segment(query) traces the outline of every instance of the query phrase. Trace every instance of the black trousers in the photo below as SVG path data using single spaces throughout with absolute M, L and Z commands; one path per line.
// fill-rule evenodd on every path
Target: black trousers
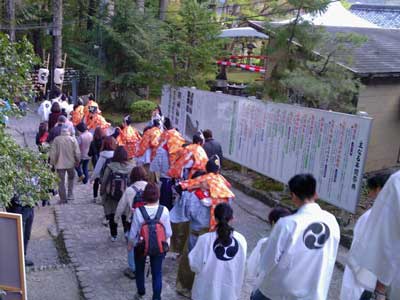
M 24 250 L 25 256 L 27 252 L 28 243 L 30 239 L 32 228 L 34 217 L 34 208 L 27 206 L 19 206 L 15 205 L 5 210 L 10 213 L 22 214 L 23 228 Z
M 117 237 L 118 231 L 118 224 L 114 222 L 114 220 L 115 214 L 110 214 L 106 216 L 106 217 L 109 222 L 110 233 L 112 237 Z M 122 215 L 121 218 L 125 234 L 128 230 L 130 230 L 130 224 L 126 218 L 126 216 Z
M 100 182 L 100 178 L 96 178 L 93 185 L 93 197 L 96 198 L 98 197 L 98 194 Z

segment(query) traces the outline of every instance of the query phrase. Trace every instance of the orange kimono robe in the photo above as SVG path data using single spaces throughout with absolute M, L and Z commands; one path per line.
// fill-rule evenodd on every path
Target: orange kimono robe
M 136 148 L 138 143 L 141 139 L 141 137 L 138 131 L 138 130 L 131 126 L 127 126 L 122 129 L 120 134 L 117 138 L 118 145 L 123 146 L 125 146 L 124 147 L 128 154 L 128 158 L 131 159 L 135 157 Z
M 144 134 L 138 145 L 136 152 L 136 157 L 140 157 L 144 155 L 146 151 L 146 150 L 150 148 L 152 152 L 151 155 L 151 161 L 155 157 L 157 149 L 160 144 L 161 131 L 158 127 L 154 127 L 152 128 L 147 130 Z
M 88 124 L 89 118 L 90 116 L 89 107 L 97 107 L 97 113 L 101 113 L 98 103 L 92 100 L 89 100 L 87 104 L 85 105 L 84 110 L 85 123 Z
M 189 180 L 197 170 L 205 170 L 206 165 L 208 161 L 208 157 L 203 147 L 197 144 L 191 144 L 177 152 L 178 157 L 173 163 L 171 160 L 171 166 L 169 172 L 168 170 L 168 175 L 173 178 L 181 178 L 183 169 L 192 158 L 193 160 L 193 164 L 190 170 L 189 175 Z
M 167 130 L 162 133 L 160 140 L 160 145 L 166 143 L 166 150 L 168 151 L 170 163 L 175 161 L 179 155 L 179 152 L 182 148 L 182 146 L 185 142 L 185 140 L 181 135 L 176 129 L 170 129 L 172 130 Z
M 83 121 L 84 115 L 85 117 L 84 111 L 85 107 L 83 105 L 79 105 L 79 106 L 75 108 L 76 109 L 71 112 L 71 120 L 74 126 L 76 126 Z
M 230 190 L 231 184 L 220 174 L 213 173 L 209 173 L 202 176 L 192 179 L 187 180 L 180 183 L 182 189 L 194 190 L 201 187 L 205 188 L 209 190 L 210 196 L 212 201 L 210 209 L 210 231 L 215 230 L 216 222 L 214 212 L 215 208 L 219 203 L 226 202 L 235 197 L 234 193 Z
M 102 128 L 103 130 L 107 129 L 112 125 L 106 121 L 104 117 L 97 113 L 95 114 L 90 114 L 88 118 L 87 125 L 88 130 L 95 130 L 97 126 L 98 127 Z

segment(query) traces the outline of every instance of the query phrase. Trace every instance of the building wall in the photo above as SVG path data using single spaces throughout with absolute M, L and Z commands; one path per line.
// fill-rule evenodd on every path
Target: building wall
M 368 152 L 366 167 L 366 172 L 374 171 L 399 165 L 398 160 L 400 145 L 400 81 L 392 81 L 386 84 L 382 78 L 381 82 L 369 82 L 361 92 L 359 96 L 358 105 L 358 110 L 367 112 L 370 116 L 374 118 Z

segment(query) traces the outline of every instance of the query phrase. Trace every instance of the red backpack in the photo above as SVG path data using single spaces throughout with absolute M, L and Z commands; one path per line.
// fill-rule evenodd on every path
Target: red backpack
M 163 254 L 169 251 L 169 246 L 167 242 L 167 239 L 164 225 L 159 221 L 165 207 L 160 205 L 158 209 L 155 217 L 151 219 L 146 210 L 145 206 L 138 207 L 144 219 L 144 222 L 141 227 L 139 241 L 135 249 L 136 254 L 144 257 L 147 256 L 155 256 Z

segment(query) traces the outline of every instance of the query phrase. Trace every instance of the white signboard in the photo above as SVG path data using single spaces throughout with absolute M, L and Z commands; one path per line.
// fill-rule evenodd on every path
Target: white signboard
M 186 88 L 174 88 L 164 87 L 162 102 L 163 113 L 170 117 L 176 127 L 190 140 L 193 134 L 201 129 L 211 129 L 216 139 L 221 142 L 224 152 L 224 157 L 286 184 L 292 176 L 299 173 L 312 173 L 318 182 L 318 194 L 320 198 L 338 207 L 354 213 L 359 199 L 364 164 L 366 157 L 372 119 L 353 115 L 332 112 L 279 103 L 268 102 Z

